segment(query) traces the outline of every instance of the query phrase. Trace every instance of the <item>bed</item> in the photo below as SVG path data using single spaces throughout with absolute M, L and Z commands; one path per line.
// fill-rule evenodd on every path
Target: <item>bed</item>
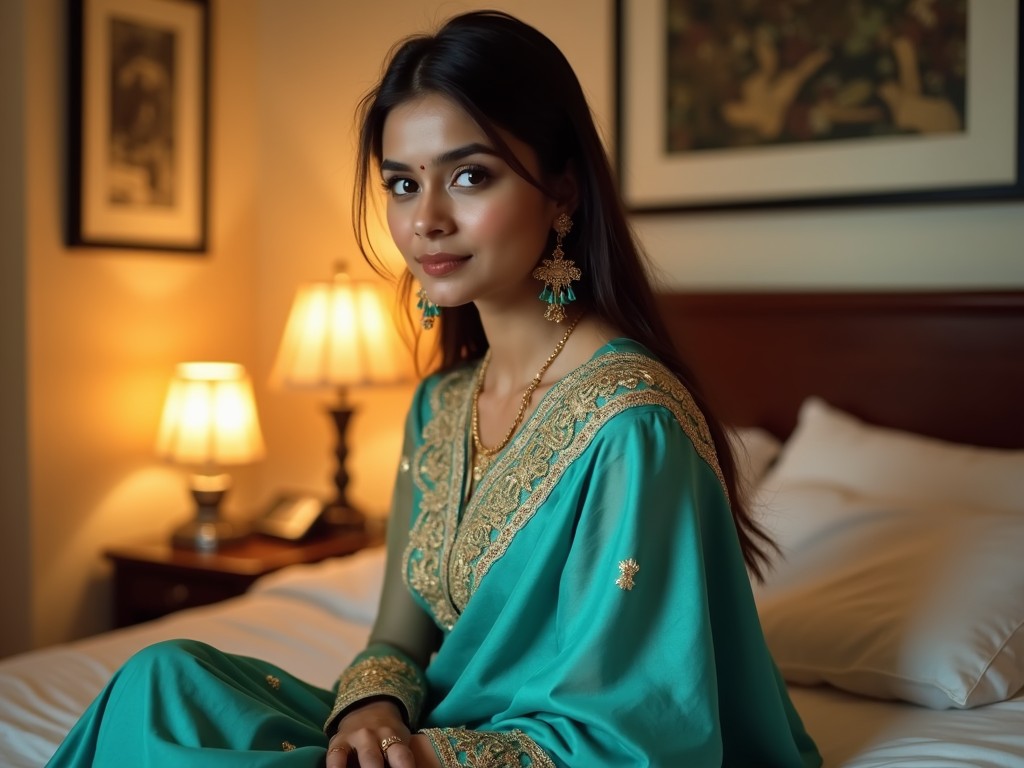
M 734 428 L 746 496 L 779 540 L 784 555 L 766 583 L 755 590 L 766 635 L 800 712 L 830 767 L 1024 768 L 1024 465 L 1024 292 L 926 293 L 665 293 L 660 303 L 676 340 L 721 414 Z M 243 597 L 90 638 L 0 660 L 0 765 L 41 766 L 114 669 L 136 649 L 163 638 L 194 637 L 229 651 L 267 658 L 314 683 L 327 687 L 364 642 L 374 615 L 383 562 L 380 548 L 314 565 L 295 566 L 264 577 Z

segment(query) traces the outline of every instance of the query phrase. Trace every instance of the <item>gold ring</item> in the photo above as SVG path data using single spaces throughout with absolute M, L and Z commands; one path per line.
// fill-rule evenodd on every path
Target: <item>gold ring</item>
M 402 739 L 397 736 L 393 735 L 383 739 L 380 743 L 380 748 L 385 757 L 388 749 L 396 744 L 402 743 Z
M 342 752 L 348 751 L 346 747 L 338 746 L 336 746 L 329 749 L 327 753 Z

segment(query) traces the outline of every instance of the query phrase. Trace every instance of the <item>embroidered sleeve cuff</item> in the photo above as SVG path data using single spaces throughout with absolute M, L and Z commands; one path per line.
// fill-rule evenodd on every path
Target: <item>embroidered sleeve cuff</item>
M 421 714 L 427 687 L 425 676 L 417 664 L 404 654 L 389 646 L 371 646 L 357 656 L 353 662 L 339 677 L 335 704 L 323 727 L 327 732 L 332 723 L 349 708 L 367 698 L 383 696 L 395 699 L 404 710 L 407 723 L 413 730 Z
M 521 731 L 500 732 L 478 731 L 456 728 L 427 728 L 419 731 L 428 737 L 442 765 L 446 768 L 457 768 L 461 766 L 487 766 L 491 768 L 520 768 L 527 765 L 536 768 L 556 768 L 551 759 L 537 744 L 534 740 Z

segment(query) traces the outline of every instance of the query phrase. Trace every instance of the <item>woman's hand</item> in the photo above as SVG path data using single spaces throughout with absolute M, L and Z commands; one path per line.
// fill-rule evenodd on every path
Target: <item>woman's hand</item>
M 398 706 L 391 701 L 381 700 L 365 704 L 352 711 L 340 720 L 336 733 L 329 741 L 325 768 L 349 768 L 353 766 L 360 768 L 418 768 L 432 763 L 419 763 L 414 754 L 412 737 L 403 720 Z M 395 740 L 391 737 L 397 737 L 402 741 L 392 743 L 384 753 L 381 748 L 382 743 Z M 421 736 L 416 741 L 427 740 Z

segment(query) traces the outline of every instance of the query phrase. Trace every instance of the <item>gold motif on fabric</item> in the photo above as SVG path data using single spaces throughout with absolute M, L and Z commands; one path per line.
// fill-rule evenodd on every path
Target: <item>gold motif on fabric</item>
M 469 400 L 474 379 L 474 369 L 461 369 L 445 376 L 431 393 L 430 402 L 432 417 L 423 427 L 422 443 L 415 453 L 412 463 L 414 472 L 413 481 L 422 494 L 419 512 L 413 524 L 404 557 L 404 578 L 408 587 L 418 593 L 431 609 L 435 621 L 441 626 L 451 630 L 457 618 L 457 613 L 449 598 L 447 558 L 454 540 L 462 498 L 462 485 L 465 471 Z
M 404 707 L 412 725 L 419 719 L 426 692 L 426 682 L 421 671 L 398 656 L 380 656 L 367 656 L 351 665 L 340 675 L 335 703 L 325 723 L 325 728 L 342 712 L 354 703 L 372 696 L 388 696 L 397 699 Z
M 280 690 L 280 682 L 279 678 L 268 674 L 265 679 L 267 683 L 272 689 L 276 690 Z
M 297 746 L 286 740 L 281 742 L 281 747 L 282 751 L 291 751 L 296 750 Z
M 625 591 L 631 591 L 635 585 L 635 577 L 640 569 L 638 563 L 632 558 L 620 561 L 618 565 L 619 576 L 615 582 L 616 586 Z
M 420 732 L 428 736 L 444 768 L 458 768 L 465 766 L 472 768 L 519 768 L 524 765 L 536 768 L 554 768 L 554 763 L 534 740 L 518 729 L 508 732 L 475 731 L 457 728 L 427 728 Z
M 423 443 L 414 460 L 415 479 L 423 492 L 423 502 L 406 551 L 406 580 L 433 609 L 437 623 L 450 629 L 487 572 L 503 555 L 518 532 L 530 521 L 569 466 L 584 453 L 602 426 L 624 410 L 645 405 L 661 405 L 673 415 L 701 457 L 715 473 L 724 491 L 726 487 L 707 423 L 689 392 L 664 365 L 643 354 L 614 352 L 598 356 L 559 381 L 540 402 L 534 414 L 493 463 L 469 501 L 461 521 L 459 515 L 466 462 L 467 430 L 472 371 L 462 371 L 445 378 L 438 386 L 431 399 L 433 417 L 423 429 Z

